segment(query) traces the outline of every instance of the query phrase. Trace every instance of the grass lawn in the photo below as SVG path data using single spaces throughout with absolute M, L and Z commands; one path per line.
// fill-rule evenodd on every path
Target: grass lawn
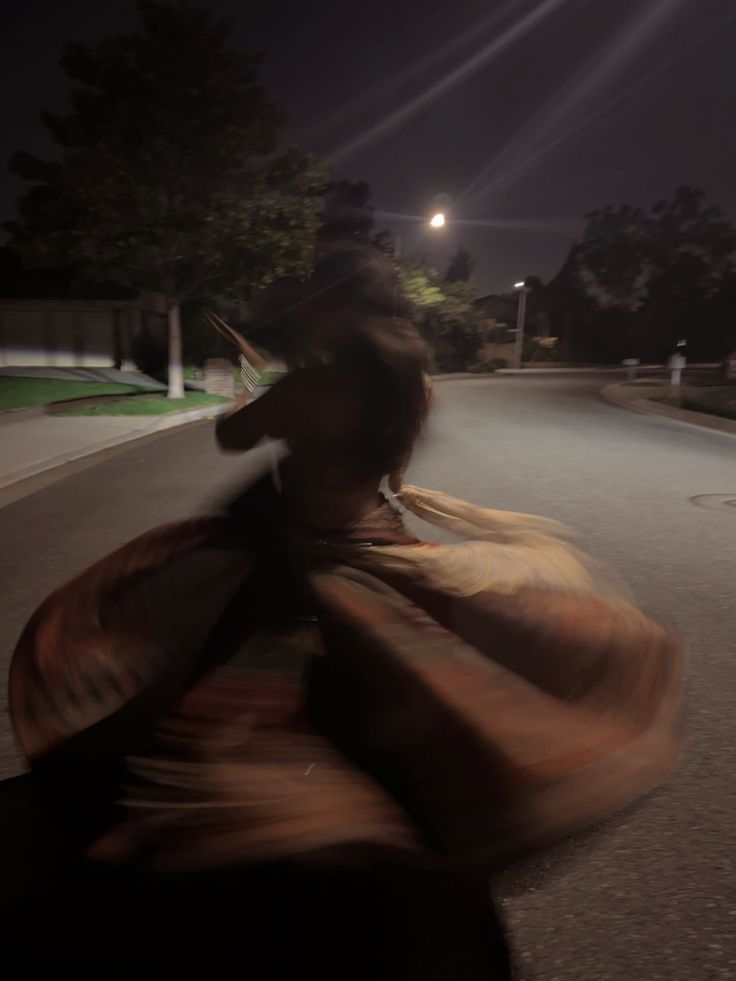
M 736 385 L 728 386 L 684 387 L 681 395 L 663 397 L 659 401 L 688 410 L 703 412 L 731 419 L 736 419 Z
M 169 399 L 163 394 L 142 395 L 90 406 L 78 406 L 63 413 L 64 415 L 87 416 L 125 416 L 154 415 L 184 411 L 211 405 L 220 405 L 231 401 L 224 398 L 199 392 L 188 392 L 184 399 Z
M 0 382 L 0 411 L 34 407 L 60 401 L 99 395 L 116 394 L 124 395 L 139 391 L 138 387 L 111 383 L 100 383 L 71 380 L 12 377 L 1 377 Z

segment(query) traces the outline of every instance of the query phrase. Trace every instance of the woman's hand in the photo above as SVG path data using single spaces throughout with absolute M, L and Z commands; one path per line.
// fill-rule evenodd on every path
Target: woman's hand
M 402 468 L 398 468 L 389 475 L 388 482 L 388 486 L 392 493 L 397 495 L 400 493 L 403 483 L 404 472 Z

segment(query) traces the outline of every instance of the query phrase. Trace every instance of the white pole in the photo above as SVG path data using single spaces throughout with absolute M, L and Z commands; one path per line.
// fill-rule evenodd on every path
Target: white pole
M 521 287 L 520 291 L 517 315 L 517 326 L 515 343 L 514 362 L 514 368 L 519 371 L 522 366 L 524 333 L 525 325 L 526 295 L 526 287 Z
M 626 379 L 627 383 L 635 382 L 637 375 L 637 369 L 640 363 L 638 359 L 624 359 L 623 364 L 626 370 Z
M 181 323 L 180 316 L 180 304 L 172 301 L 168 305 L 168 397 L 172 399 L 183 399 L 185 396 L 183 380 Z

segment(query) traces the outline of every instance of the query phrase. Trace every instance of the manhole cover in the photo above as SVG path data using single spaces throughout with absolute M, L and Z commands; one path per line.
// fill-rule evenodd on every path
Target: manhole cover
M 712 510 L 725 511 L 730 512 L 736 515 L 736 493 L 728 494 L 709 494 L 697 495 L 689 498 L 690 501 L 697 506 Z

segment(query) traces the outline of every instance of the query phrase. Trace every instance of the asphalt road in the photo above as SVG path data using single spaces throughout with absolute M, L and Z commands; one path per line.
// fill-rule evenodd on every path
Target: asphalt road
M 736 438 L 616 408 L 598 401 L 598 379 L 580 375 L 445 381 L 436 385 L 437 409 L 413 467 L 412 479 L 491 506 L 544 513 L 576 526 L 589 550 L 623 570 L 643 607 L 678 624 L 688 639 L 691 661 L 688 753 L 675 776 L 643 803 L 592 833 L 508 872 L 498 884 L 523 981 L 712 981 L 736 978 L 736 602 L 736 507 L 723 502 L 736 498 Z M 0 510 L 3 617 L 0 640 L 3 668 L 22 624 L 45 594 L 79 567 L 153 525 L 203 509 L 228 485 L 256 466 L 256 460 L 218 456 L 207 424 L 135 448 L 57 483 Z M 0 746 L 3 776 L 20 771 L 5 721 Z

